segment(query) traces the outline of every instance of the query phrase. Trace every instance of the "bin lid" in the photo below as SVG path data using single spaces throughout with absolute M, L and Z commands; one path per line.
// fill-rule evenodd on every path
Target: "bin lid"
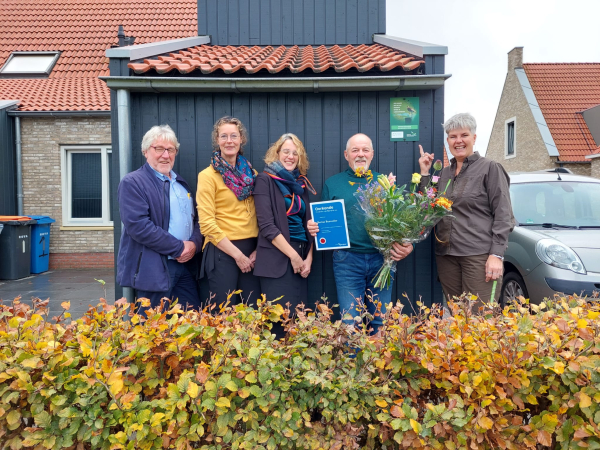
M 56 220 L 48 216 L 38 215 L 30 215 L 29 217 L 36 220 L 38 225 L 43 224 L 48 224 L 56 222 L 54 221 Z
M 35 220 L 30 217 L 26 216 L 0 216 L 0 223 L 10 225 L 25 225 L 36 224 L 36 220 Z

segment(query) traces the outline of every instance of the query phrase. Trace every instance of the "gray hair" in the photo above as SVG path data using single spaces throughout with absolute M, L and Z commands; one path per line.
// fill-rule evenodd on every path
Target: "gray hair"
M 443 124 L 444 130 L 448 134 L 457 129 L 468 128 L 472 134 L 476 134 L 476 128 L 477 126 L 475 118 L 469 113 L 460 113 L 455 115 L 450 118 Z
M 180 145 L 174 132 L 170 126 L 165 124 L 166 125 L 157 125 L 148 130 L 142 139 L 141 148 L 142 153 L 145 154 L 148 149 L 155 141 L 160 140 L 165 140 L 171 143 L 178 151 L 180 146 Z
M 373 150 L 373 143 L 371 138 L 365 134 L 363 133 L 356 133 L 349 138 L 346 144 L 345 152 L 346 151 L 348 151 L 350 147 L 350 142 L 354 137 L 359 136 L 359 135 L 364 136 L 369 140 L 371 149 Z

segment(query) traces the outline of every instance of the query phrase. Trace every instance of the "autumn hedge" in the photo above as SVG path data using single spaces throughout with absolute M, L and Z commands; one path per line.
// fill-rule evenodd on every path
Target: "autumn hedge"
M 381 335 L 373 339 L 366 330 L 331 321 L 332 310 L 323 302 L 314 311 L 299 310 L 295 321 L 289 321 L 287 339 L 277 342 L 269 330 L 273 320 L 288 318 L 282 306 L 262 300 L 255 309 L 242 305 L 183 312 L 177 304 L 167 312 L 151 311 L 146 319 L 130 313 L 124 300 L 110 306 L 103 301 L 77 321 L 48 320 L 46 302 L 35 301 L 32 308 L 17 300 L 0 308 L 0 449 L 161 449 L 166 448 L 189 449 L 448 449 L 600 448 L 600 305 L 577 297 L 564 297 L 530 308 L 524 305 L 472 315 L 470 299 L 449 304 L 449 313 L 423 307 L 414 314 L 404 314 L 400 302 L 387 310 Z

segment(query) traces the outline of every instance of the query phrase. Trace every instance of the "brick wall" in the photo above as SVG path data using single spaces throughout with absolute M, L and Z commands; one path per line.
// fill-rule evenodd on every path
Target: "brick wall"
M 76 261 L 76 267 L 99 267 L 97 263 L 102 262 L 102 267 L 113 267 L 113 230 L 61 230 L 62 218 L 61 154 L 60 145 L 111 144 L 110 118 L 88 117 L 49 117 L 47 118 L 22 118 L 21 123 L 23 174 L 24 214 L 48 215 L 57 221 L 51 227 L 50 251 L 51 265 L 58 269 L 63 262 L 68 268 Z M 71 255 L 62 257 L 58 254 Z
M 522 51 L 517 48 L 509 53 L 509 64 L 508 71 L 498 108 L 487 150 L 486 157 L 498 162 L 509 172 L 520 171 L 531 171 L 555 168 L 554 158 L 549 156 L 534 118 L 521 87 L 514 69 L 522 65 Z M 505 121 L 516 116 L 515 137 L 515 158 L 505 159 Z
M 600 179 L 600 158 L 598 157 L 596 158 L 591 159 L 591 176 Z
M 107 268 L 114 267 L 114 253 L 110 252 L 104 253 L 51 253 L 49 257 L 49 269 L 69 269 L 88 268 Z

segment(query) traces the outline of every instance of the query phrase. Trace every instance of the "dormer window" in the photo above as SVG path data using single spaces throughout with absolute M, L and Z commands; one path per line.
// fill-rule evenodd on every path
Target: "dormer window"
M 59 52 L 51 51 L 53 52 L 13 52 L 9 57 L 4 65 L 0 70 L 0 77 L 5 78 L 43 78 L 48 77 L 60 55 Z

